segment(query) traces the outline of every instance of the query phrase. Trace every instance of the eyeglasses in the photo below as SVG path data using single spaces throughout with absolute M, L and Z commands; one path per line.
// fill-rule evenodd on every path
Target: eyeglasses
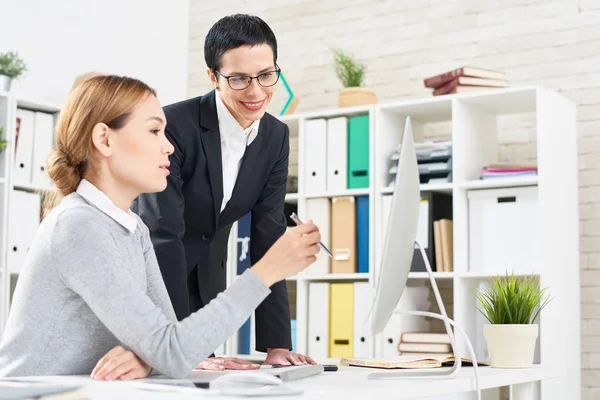
M 270 71 L 265 72 L 258 76 L 243 76 L 239 75 L 233 76 L 228 76 L 224 75 L 220 72 L 215 70 L 215 72 L 222 76 L 222 77 L 226 79 L 231 89 L 236 90 L 243 90 L 249 87 L 253 79 L 256 79 L 260 86 L 265 87 L 270 87 L 274 85 L 278 82 L 280 76 L 281 70 L 280 68 L 276 66 L 276 70 Z

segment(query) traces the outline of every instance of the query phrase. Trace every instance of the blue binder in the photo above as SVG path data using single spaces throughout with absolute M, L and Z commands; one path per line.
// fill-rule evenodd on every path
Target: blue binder
M 360 196 L 356 198 L 357 247 L 357 273 L 369 273 L 369 196 Z
M 250 355 L 250 349 L 251 319 L 249 318 L 242 326 L 239 331 L 239 337 L 238 350 L 239 354 L 243 354 Z
M 291 319 L 291 331 L 292 347 L 291 351 L 294 352 L 296 352 L 296 321 L 295 319 Z
M 237 251 L 238 258 L 237 259 L 237 274 L 240 275 L 247 269 L 251 267 L 250 250 L 251 217 L 251 213 L 248 213 L 238 221 L 238 228 Z

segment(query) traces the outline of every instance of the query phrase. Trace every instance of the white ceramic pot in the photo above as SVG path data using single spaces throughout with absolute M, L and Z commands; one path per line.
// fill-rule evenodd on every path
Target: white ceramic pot
M 11 79 L 10 77 L 0 74 L 0 91 L 3 92 L 10 92 L 11 88 L 12 77 Z
M 535 324 L 486 324 L 483 328 L 484 337 L 485 337 L 489 354 L 491 367 L 496 368 L 527 368 L 532 366 L 536 344 L 537 339 L 539 335 L 539 325 Z

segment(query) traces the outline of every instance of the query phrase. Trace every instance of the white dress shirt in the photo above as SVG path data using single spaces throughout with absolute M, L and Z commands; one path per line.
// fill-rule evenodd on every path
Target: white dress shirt
M 76 191 L 81 196 L 87 201 L 93 205 L 120 224 L 132 233 L 135 232 L 137 225 L 137 219 L 134 213 L 130 209 L 126 212 L 116 206 L 107 195 L 91 183 L 85 179 L 82 179 Z
M 251 144 L 258 134 L 259 124 L 260 120 L 256 120 L 249 128 L 243 129 L 225 106 L 221 99 L 218 92 L 215 97 L 221 141 L 223 181 L 223 198 L 220 210 L 222 212 L 231 198 L 245 151 L 247 146 Z

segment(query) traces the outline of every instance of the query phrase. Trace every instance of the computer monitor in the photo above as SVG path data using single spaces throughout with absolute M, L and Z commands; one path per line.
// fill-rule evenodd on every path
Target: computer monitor
M 476 362 L 475 355 L 470 342 L 462 330 L 448 317 L 430 266 L 426 253 L 416 240 L 419 219 L 420 197 L 420 183 L 417 159 L 413 138 L 410 117 L 406 117 L 403 135 L 401 143 L 392 201 L 383 248 L 383 251 L 375 297 L 370 318 L 370 328 L 373 336 L 382 332 L 394 312 L 407 315 L 435 318 L 443 321 L 456 361 L 450 370 L 420 372 L 416 371 L 404 371 L 393 373 L 371 373 L 369 379 L 390 379 L 411 377 L 447 378 L 455 375 L 460 370 L 461 358 L 457 355 L 455 338 L 451 325 L 463 336 L 472 358 Z M 396 310 L 406 286 L 416 245 L 424 261 L 431 285 L 440 313 L 437 314 L 422 310 Z M 476 379 L 478 384 L 478 376 L 476 371 Z
M 391 206 L 384 242 L 377 287 L 370 321 L 372 336 L 381 333 L 398 305 L 406 284 L 410 270 L 414 252 L 418 224 L 420 201 L 420 181 L 417 160 L 413 138 L 410 118 L 406 117 L 397 169 Z

